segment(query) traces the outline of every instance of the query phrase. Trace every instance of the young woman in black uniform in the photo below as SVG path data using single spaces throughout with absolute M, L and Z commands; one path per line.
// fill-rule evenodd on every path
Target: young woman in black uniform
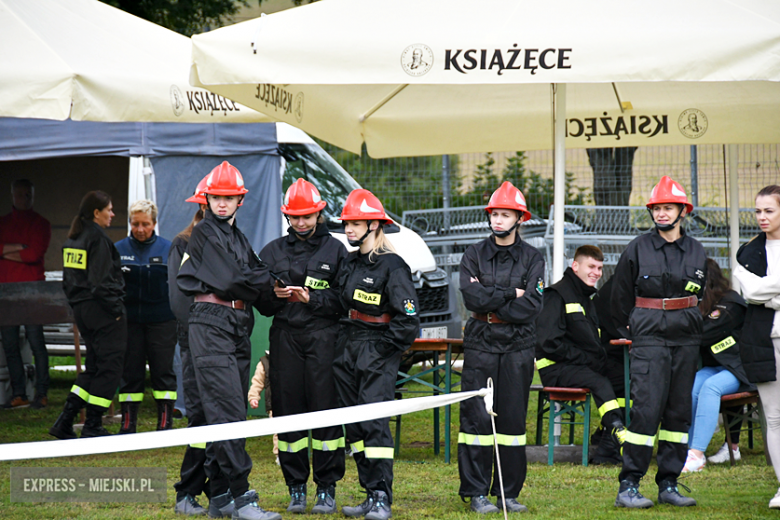
M 246 421 L 251 342 L 250 337 L 254 322 L 251 305 L 258 297 L 260 287 L 268 283 L 260 263 L 247 239 L 235 224 L 235 215 L 247 192 L 240 172 L 226 161 L 210 172 L 204 191 L 208 204 L 204 219 L 194 228 L 177 277 L 177 283 L 183 294 L 195 296 L 189 315 L 189 342 L 197 388 L 194 398 L 201 401 L 207 425 Z M 209 516 L 215 518 L 231 515 L 234 520 L 280 520 L 280 514 L 263 510 L 257 503 L 258 494 L 249 488 L 248 476 L 253 465 L 245 447 L 245 438 L 211 443 L 207 446 L 205 465 L 211 488 Z
M 393 250 L 381 227 L 392 222 L 385 213 L 381 203 L 369 190 L 359 189 L 351 192 L 345 203 L 341 217 L 349 243 L 360 249 L 349 254 L 338 273 L 338 290 L 311 291 L 306 287 L 293 287 L 293 291 L 301 300 L 318 306 L 334 308 L 347 315 L 341 322 L 343 326 L 337 343 L 334 367 L 339 404 L 344 407 L 394 400 L 396 379 L 402 352 L 411 346 L 419 331 L 416 293 L 408 266 Z M 393 442 L 387 418 L 370 421 L 346 424 L 346 432 L 356 461 L 360 483 L 367 493 L 366 501 L 354 507 L 343 507 L 341 512 L 350 517 L 364 516 L 367 520 L 387 520 L 391 515 L 393 471 Z
M 343 244 L 331 236 L 321 214 L 326 205 L 316 187 L 304 179 L 297 179 L 287 190 L 281 210 L 289 222 L 288 235 L 268 243 L 259 254 L 268 265 L 276 281 L 262 290 L 256 307 L 264 315 L 274 317 L 270 332 L 270 381 L 274 417 L 304 413 L 336 408 L 338 404 L 334 383 L 333 364 L 341 310 L 301 304 L 289 286 L 307 287 L 311 292 L 330 288 L 338 292 L 337 273 L 348 252 Z M 316 429 L 312 431 L 312 462 L 314 482 L 317 486 L 317 500 L 311 513 L 331 514 L 336 512 L 335 485 L 343 477 L 345 469 L 344 440 L 342 426 Z M 291 496 L 287 512 L 304 513 L 306 509 L 306 486 L 309 476 L 308 430 L 279 434 L 279 462 Z
M 63 289 L 73 310 L 76 324 L 85 341 L 87 351 L 85 369 L 77 378 L 66 400 L 63 411 L 49 431 L 51 435 L 60 439 L 76 438 L 72 423 L 77 413 L 86 405 L 88 415 L 80 437 L 95 437 L 109 435 L 102 425 L 102 416 L 110 405 L 121 378 L 126 348 L 127 330 L 126 312 L 123 301 L 125 293 L 119 253 L 103 229 L 109 227 L 114 214 L 110 195 L 101 191 L 91 191 L 82 199 L 78 215 L 73 219 L 67 240 L 63 246 Z
M 653 189 L 647 206 L 656 228 L 630 242 L 621 256 L 613 276 L 612 315 L 619 331 L 633 342 L 630 353 L 631 397 L 632 403 L 630 423 L 623 448 L 623 466 L 619 478 L 619 490 L 615 503 L 616 507 L 641 508 L 653 507 L 653 502 L 639 493 L 638 487 L 650 464 L 655 436 L 658 431 L 658 469 L 655 480 L 659 487 L 658 502 L 677 506 L 696 506 L 696 501 L 679 493 L 676 483 L 686 461 L 691 418 L 692 390 L 702 336 L 702 317 L 697 306 L 704 293 L 706 269 L 706 255 L 701 243 L 685 234 L 680 221 L 693 210 L 681 185 L 665 175 Z

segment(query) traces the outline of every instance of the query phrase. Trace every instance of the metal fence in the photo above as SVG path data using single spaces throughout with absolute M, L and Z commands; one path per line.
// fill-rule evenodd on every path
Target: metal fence
M 492 192 L 504 180 L 510 180 L 523 190 L 532 212 L 545 217 L 553 200 L 552 180 L 554 167 L 552 151 L 502 152 L 441 156 L 381 159 L 371 159 L 366 153 L 357 156 L 327 144 L 321 143 L 353 176 L 361 185 L 375 193 L 392 213 L 399 216 L 405 211 L 445 207 L 444 186 L 449 185 L 446 205 L 453 208 L 484 205 Z M 619 160 L 622 149 L 597 149 L 589 152 L 583 149 L 571 149 L 566 151 L 566 166 L 568 181 L 567 204 L 645 205 L 653 186 L 662 175 L 669 175 L 685 187 L 696 206 L 728 207 L 726 152 L 723 146 L 713 145 L 688 146 L 639 147 L 632 156 L 630 175 L 624 161 Z M 740 205 L 744 208 L 752 207 L 754 194 L 766 185 L 780 182 L 780 144 L 738 145 L 738 173 L 740 180 Z M 599 173 L 594 176 L 594 163 Z

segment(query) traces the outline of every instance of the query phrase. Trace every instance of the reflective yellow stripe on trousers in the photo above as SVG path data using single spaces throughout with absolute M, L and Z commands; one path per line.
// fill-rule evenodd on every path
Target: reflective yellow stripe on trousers
M 289 443 L 285 441 L 279 440 L 278 445 L 279 451 L 289 453 L 295 453 L 304 449 L 308 448 L 308 437 L 304 437 L 292 443 Z
M 82 388 L 81 388 L 76 385 L 72 385 L 71 392 L 76 394 L 88 404 L 90 404 L 104 408 L 108 408 L 111 404 L 111 400 L 92 395 Z
M 665 430 L 661 429 L 658 435 L 659 441 L 664 441 L 684 444 L 688 444 L 688 432 L 677 432 Z
M 557 362 L 547 359 L 548 358 L 544 358 L 537 360 L 536 363 L 537 370 L 540 370 L 547 367 L 555 364 Z
M 463 432 L 459 432 L 458 440 L 459 444 L 465 444 L 475 446 L 493 446 L 493 434 L 484 435 L 468 434 Z M 526 435 L 515 435 L 497 434 L 497 444 L 505 446 L 526 446 Z
M 602 404 L 598 409 L 599 412 L 602 417 L 610 411 L 615 410 L 620 408 L 619 404 L 617 400 L 611 400 Z
M 312 447 L 314 450 L 327 451 L 334 451 L 339 448 L 345 448 L 345 438 L 341 437 L 337 439 L 327 440 L 312 439 Z
M 653 447 L 654 443 L 655 436 L 645 435 L 635 433 L 628 430 L 626 434 L 625 442 L 636 445 L 643 446 Z

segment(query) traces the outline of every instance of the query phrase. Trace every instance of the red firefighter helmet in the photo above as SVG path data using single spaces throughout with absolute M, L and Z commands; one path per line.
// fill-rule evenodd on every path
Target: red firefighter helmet
M 289 187 L 285 195 L 283 204 L 281 208 L 282 213 L 295 216 L 308 215 L 315 213 L 326 207 L 327 203 L 322 199 L 318 190 L 313 184 L 301 178 L 299 178 Z
M 693 210 L 693 205 L 689 202 L 684 188 L 677 182 L 667 176 L 663 176 L 657 185 L 653 189 L 651 193 L 650 198 L 646 206 L 651 209 L 653 205 L 666 203 L 683 204 L 687 209 L 689 215 Z
M 379 199 L 366 189 L 356 189 L 351 192 L 348 197 L 343 208 L 340 220 L 344 221 L 361 220 L 377 220 L 389 224 L 393 221 L 387 216 Z
M 204 194 L 222 196 L 237 196 L 246 194 L 248 191 L 244 186 L 244 182 L 239 170 L 226 161 L 217 166 L 206 176 L 206 186 L 203 192 Z
M 184 201 L 193 203 L 204 204 L 208 204 L 208 203 L 203 193 L 206 187 L 207 175 L 199 182 L 195 190 L 195 194 Z
M 495 209 L 509 209 L 517 211 L 521 213 L 520 222 L 531 219 L 531 214 L 527 209 L 525 197 L 519 189 L 512 185 L 509 181 L 505 181 L 492 195 L 486 208 L 486 212 L 490 213 Z

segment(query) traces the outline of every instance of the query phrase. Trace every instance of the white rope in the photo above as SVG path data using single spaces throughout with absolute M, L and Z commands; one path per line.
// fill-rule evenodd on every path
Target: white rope
M 494 445 L 496 455 L 497 471 L 498 472 L 502 503 L 505 520 L 508 520 L 507 512 L 506 499 L 504 490 L 502 473 L 495 421 L 495 416 L 498 416 L 493 410 L 493 399 L 494 395 L 493 390 L 493 382 L 492 378 L 488 378 L 487 383 L 487 388 L 488 392 L 484 397 L 484 399 L 486 410 L 490 417 L 493 431 Z
M 306 430 L 379 419 L 453 404 L 477 396 L 486 396 L 492 390 L 481 390 L 399 400 L 279 417 L 189 428 L 92 438 L 4 444 L 0 444 L 0 461 L 88 455 L 134 451 L 253 437 Z

